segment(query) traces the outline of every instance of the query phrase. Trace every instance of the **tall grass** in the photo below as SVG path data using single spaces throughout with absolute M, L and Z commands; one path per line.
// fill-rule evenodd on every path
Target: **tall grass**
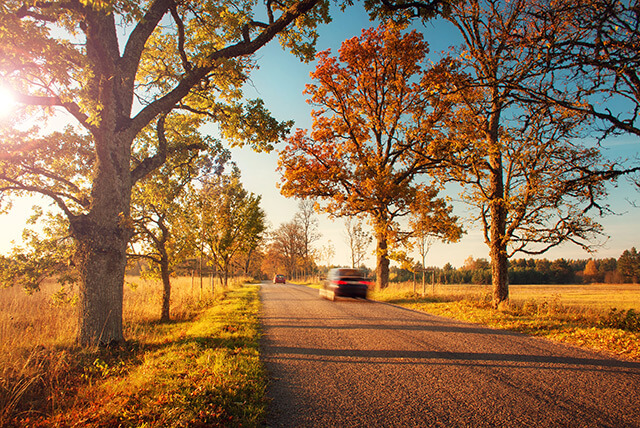
M 611 308 L 640 311 L 640 286 L 636 284 L 554 284 L 532 285 L 511 285 L 509 286 L 510 302 L 517 305 L 527 301 L 544 302 L 554 301 L 565 307 L 572 307 L 579 310 L 586 309 L 607 311 Z M 492 290 L 490 285 L 459 284 L 426 284 L 426 289 L 424 294 L 422 284 L 418 281 L 415 288 L 418 294 L 452 300 L 472 298 L 490 298 Z M 399 292 L 413 293 L 414 287 L 412 281 L 401 283 L 392 283 L 382 293 L 393 294 Z
M 78 348 L 75 344 L 78 322 L 76 289 L 61 289 L 54 279 L 45 281 L 40 290 L 30 295 L 18 287 L 0 289 L 0 426 L 4 426 L 26 415 L 32 416 L 54 414 L 60 410 L 62 404 L 79 391 L 79 382 L 90 382 L 95 371 L 104 372 L 103 364 L 107 364 L 112 371 L 115 366 L 104 361 L 108 356 L 99 357 L 101 351 Z M 160 318 L 162 286 L 159 281 L 142 280 L 136 277 L 127 277 L 124 291 L 124 335 L 132 344 L 146 344 L 161 340 L 163 330 L 156 321 Z M 218 287 L 213 289 L 207 280 L 201 289 L 199 280 L 194 281 L 190 278 L 173 278 L 172 283 L 171 316 L 174 322 L 189 320 L 221 298 L 225 292 Z M 244 281 L 241 277 L 232 282 L 232 287 Z

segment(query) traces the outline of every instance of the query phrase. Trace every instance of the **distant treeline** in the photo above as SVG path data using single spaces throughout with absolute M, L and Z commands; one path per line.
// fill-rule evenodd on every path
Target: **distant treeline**
M 624 251 L 618 259 L 612 258 L 580 260 L 560 259 L 551 261 L 547 259 L 512 259 L 509 263 L 509 283 L 514 284 L 578 284 L 601 283 L 638 283 L 640 276 L 640 256 L 635 248 Z M 432 279 L 439 283 L 462 284 L 491 284 L 491 269 L 489 261 L 483 258 L 477 259 L 469 257 L 461 268 L 454 268 L 450 263 L 441 268 L 427 268 L 425 274 L 429 283 Z M 414 277 L 414 272 L 392 266 L 391 271 L 392 281 L 412 281 Z M 421 279 L 422 273 L 420 269 L 416 267 L 415 277 Z

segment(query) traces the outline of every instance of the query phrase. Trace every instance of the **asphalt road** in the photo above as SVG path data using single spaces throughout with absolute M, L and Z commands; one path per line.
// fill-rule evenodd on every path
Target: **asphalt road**
M 263 311 L 262 356 L 271 379 L 267 394 L 271 400 L 267 427 L 616 427 L 640 427 L 640 363 L 624 361 L 535 338 L 423 314 L 386 304 L 360 300 L 340 299 L 335 302 L 319 299 L 317 290 L 297 285 L 264 283 L 261 292 Z

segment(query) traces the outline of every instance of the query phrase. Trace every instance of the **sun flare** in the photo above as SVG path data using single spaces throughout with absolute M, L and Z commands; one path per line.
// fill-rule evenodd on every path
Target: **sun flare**
M 13 95 L 10 90 L 0 85 L 0 118 L 8 116 L 14 110 L 15 106 L 15 99 Z

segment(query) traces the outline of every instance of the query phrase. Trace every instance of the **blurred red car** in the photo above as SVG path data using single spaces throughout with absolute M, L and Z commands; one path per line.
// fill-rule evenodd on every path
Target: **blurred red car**
M 282 284 L 286 283 L 286 280 L 284 275 L 280 274 L 276 274 L 273 279 L 273 283 L 275 284 L 278 283 L 282 283 Z
M 371 284 L 365 277 L 364 272 L 358 269 L 348 268 L 335 268 L 330 270 L 326 279 L 320 292 L 320 296 L 333 301 L 338 296 L 352 297 L 366 299 L 368 288 Z

